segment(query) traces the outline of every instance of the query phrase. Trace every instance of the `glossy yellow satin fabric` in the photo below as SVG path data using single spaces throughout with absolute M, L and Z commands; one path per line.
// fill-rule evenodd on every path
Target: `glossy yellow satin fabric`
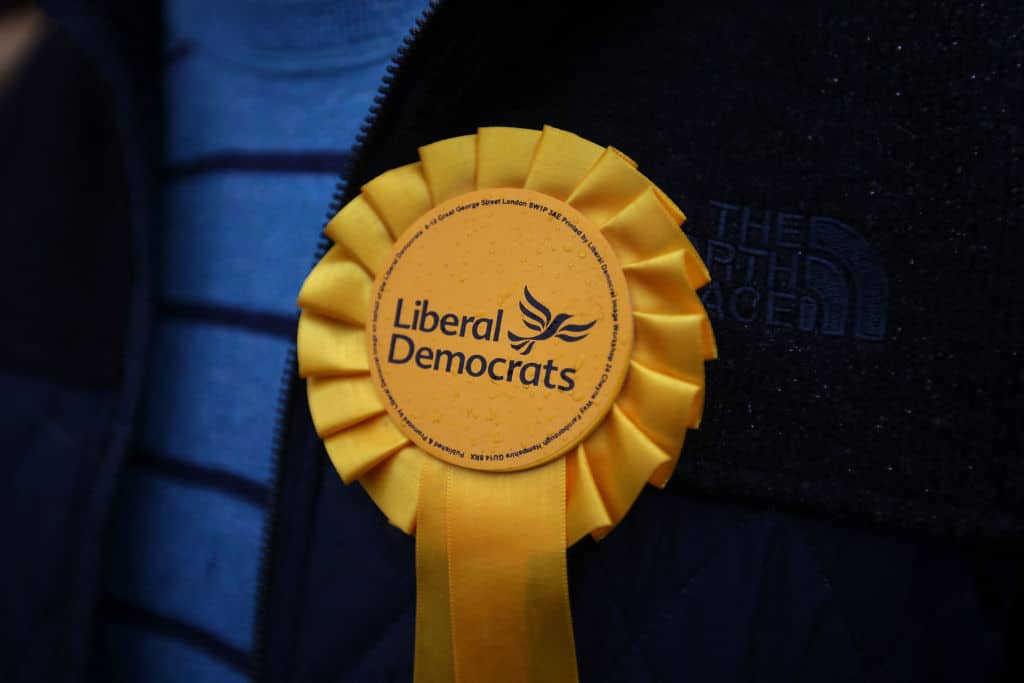
M 363 186 L 362 193 L 332 219 L 325 230 L 335 243 L 301 288 L 298 351 L 300 374 L 307 378 L 311 413 L 334 466 L 346 482 L 359 481 L 393 524 L 416 537 L 417 604 L 415 656 L 415 683 L 570 682 L 577 679 L 564 550 L 587 534 L 601 539 L 619 523 L 646 484 L 664 486 L 676 466 L 686 429 L 699 425 L 704 399 L 704 361 L 717 356 L 711 325 L 695 291 L 709 281 L 706 267 L 680 228 L 683 212 L 622 153 L 549 126 L 540 131 L 496 127 L 422 147 L 419 162 L 390 170 Z M 491 187 L 526 187 L 570 203 L 602 230 L 623 269 L 633 310 L 634 338 L 629 372 L 618 398 L 604 420 L 569 453 L 540 467 L 514 473 L 479 472 L 445 464 L 413 445 L 392 421 L 372 389 L 365 328 L 374 277 L 388 266 L 394 240 L 434 205 L 458 194 Z
M 565 461 L 563 457 L 547 465 L 520 472 L 495 474 L 448 466 L 443 478 L 434 465 L 424 467 L 417 532 L 417 616 L 416 683 L 530 682 L 575 681 L 577 677 L 566 569 Z
M 436 459 L 430 458 L 421 465 L 419 505 L 417 512 L 416 559 L 416 620 L 414 678 L 415 683 L 450 683 L 455 680 L 452 637 L 447 511 L 449 490 L 447 472 L 450 468 Z

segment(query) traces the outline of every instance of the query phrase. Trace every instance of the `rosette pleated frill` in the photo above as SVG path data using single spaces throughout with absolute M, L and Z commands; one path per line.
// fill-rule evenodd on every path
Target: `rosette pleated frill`
M 538 130 L 493 127 L 419 148 L 420 161 L 385 172 L 362 187 L 361 193 L 332 218 L 324 230 L 334 244 L 309 275 L 299 294 L 298 359 L 300 375 L 307 378 L 308 401 L 315 426 L 337 471 L 346 483 L 359 482 L 392 523 L 410 535 L 416 532 L 421 479 L 438 461 L 411 443 L 388 414 L 371 378 L 366 325 L 374 279 L 389 260 L 395 240 L 433 206 L 464 193 L 489 188 L 526 188 L 566 202 L 587 216 L 612 246 L 626 277 L 633 312 L 634 336 L 626 381 L 606 417 L 576 446 L 564 455 L 566 472 L 566 545 L 571 545 L 588 534 L 600 540 L 621 521 L 646 484 L 665 486 L 681 454 L 687 428 L 697 428 L 702 416 L 705 388 L 704 362 L 717 356 L 710 322 L 696 291 L 710 280 L 705 265 L 681 229 L 685 214 L 618 149 L 598 145 L 553 126 Z

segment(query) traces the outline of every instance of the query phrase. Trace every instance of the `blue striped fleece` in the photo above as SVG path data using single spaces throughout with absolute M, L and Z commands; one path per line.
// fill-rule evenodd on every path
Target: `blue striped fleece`
M 148 373 L 134 449 L 119 484 L 111 525 L 112 545 L 104 602 L 106 669 L 116 681 L 246 681 L 250 673 L 261 541 L 269 496 L 273 433 L 284 365 L 293 343 L 297 291 L 312 262 L 326 206 L 391 56 L 427 3 L 423 0 L 376 1 L 296 0 L 281 4 L 262 1 L 170 0 L 164 10 L 168 44 L 165 54 L 166 147 L 157 266 L 158 313 L 147 363 Z

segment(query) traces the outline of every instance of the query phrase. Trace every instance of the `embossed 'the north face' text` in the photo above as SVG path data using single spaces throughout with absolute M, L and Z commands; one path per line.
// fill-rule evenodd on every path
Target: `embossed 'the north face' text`
M 851 226 L 830 217 L 749 207 L 712 200 L 709 238 L 695 242 L 711 274 L 712 282 L 700 294 L 711 320 L 729 320 L 748 325 L 761 325 L 823 335 L 870 341 L 885 340 L 888 300 L 888 279 L 872 246 Z

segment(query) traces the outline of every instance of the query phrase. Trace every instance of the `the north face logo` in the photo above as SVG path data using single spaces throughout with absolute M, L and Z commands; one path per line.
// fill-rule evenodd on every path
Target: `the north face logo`
M 597 321 L 581 324 L 567 324 L 572 314 L 562 313 L 552 316 L 551 310 L 530 293 L 528 287 L 524 287 L 524 299 L 519 302 L 523 325 L 535 333 L 531 336 L 519 335 L 508 331 L 508 338 L 512 342 L 511 347 L 524 355 L 528 355 L 532 350 L 536 342 L 547 340 L 553 337 L 566 342 L 576 342 L 586 338 L 588 332 Z
M 849 225 L 830 217 L 767 210 L 711 201 L 712 219 L 708 221 L 710 236 L 697 245 L 711 274 L 712 282 L 699 293 L 711 319 L 794 329 L 803 332 L 870 341 L 885 340 L 888 299 L 888 280 L 877 255 L 869 243 Z

